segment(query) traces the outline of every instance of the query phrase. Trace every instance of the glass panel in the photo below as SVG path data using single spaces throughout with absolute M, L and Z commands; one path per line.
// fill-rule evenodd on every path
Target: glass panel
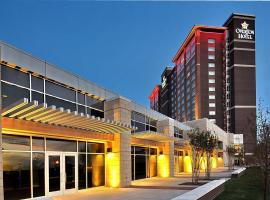
M 132 174 L 132 180 L 134 180 L 134 157 L 136 156 L 132 155 L 131 156 L 131 160 Z
M 138 128 L 134 131 L 137 132 L 141 132 L 146 130 L 146 128 L 145 124 L 139 123 L 140 122 L 135 122 L 135 127 L 136 127 Z
M 6 200 L 23 199 L 30 198 L 31 196 L 30 179 L 30 165 L 31 153 L 25 152 L 24 153 L 20 152 L 3 152 L 3 175 L 4 191 L 4 195 Z
M 105 184 L 105 173 L 104 160 L 105 162 L 104 156 L 103 154 L 99 154 L 95 155 L 88 154 L 87 157 L 87 175 L 88 179 L 87 184 L 88 182 L 88 188 L 91 187 L 101 186 Z
M 47 139 L 46 142 L 46 150 L 49 151 L 56 151 L 73 152 L 77 152 L 77 148 L 76 141 L 63 140 L 53 139 Z
M 38 91 L 43 92 L 44 90 L 44 80 L 42 78 L 34 77 L 36 76 L 31 76 L 31 88 Z
M 2 104 L 3 108 L 7 107 L 7 106 L 12 104 L 24 98 L 30 98 L 30 94 L 29 90 L 25 89 L 15 86 L 8 84 L 2 82 L 1 84 L 2 90 Z
M 86 150 L 86 142 L 80 142 L 79 140 L 78 145 L 78 152 L 84 152 L 85 154 Z
M 60 190 L 60 156 L 58 155 L 54 156 L 49 156 L 49 192 L 58 191 Z
M 85 114 L 86 112 L 85 106 L 78 105 L 78 113 L 81 113 Z
M 45 177 L 44 170 L 44 162 L 45 154 L 43 153 L 33 153 L 32 156 L 33 162 L 32 160 L 33 166 L 33 197 L 44 196 L 45 194 L 45 182 L 44 175 Z
M 32 137 L 32 150 L 35 151 L 45 151 L 45 145 L 44 138 L 34 137 Z
M 54 105 L 59 108 L 59 107 L 63 107 L 65 109 L 70 109 L 71 111 L 75 111 L 77 110 L 76 105 L 77 104 L 73 103 L 63 100 L 59 99 L 46 95 L 46 102 L 48 105 L 49 106 Z
M 88 96 L 86 96 L 86 100 L 87 106 L 101 110 L 104 110 L 104 102 L 93 98 Z
M 70 189 L 75 188 L 75 156 L 65 156 L 65 164 L 66 180 L 65 187 L 66 189 Z
M 78 96 L 78 103 L 85 105 L 85 98 L 84 94 L 78 92 L 77 94 Z
M 78 174 L 79 178 L 78 176 L 79 184 L 78 182 L 79 189 L 85 189 L 86 187 L 86 154 L 79 154 L 78 159 Z
M 53 82 L 46 81 L 46 93 L 69 100 L 75 102 L 76 102 L 76 93 L 75 91 L 70 89 L 57 84 L 55 83 L 51 83 Z
M 99 111 L 94 109 L 91 109 L 91 115 L 97 117 L 104 118 L 104 112 Z
M 32 91 L 32 101 L 35 100 L 39 102 L 39 104 L 44 103 L 44 95 L 40 93 Z
M 2 149 L 5 150 L 12 150 L 25 151 L 29 151 L 31 150 L 30 145 L 30 137 L 25 136 L 21 136 L 9 135 L 3 134 L 2 137 Z
M 146 154 L 147 152 L 146 148 L 144 147 L 137 147 L 136 145 L 135 149 L 135 153 L 138 154 Z
M 87 143 L 87 152 L 90 153 L 104 153 L 104 144 L 102 143 Z
M 13 68 L 7 67 L 2 65 L 1 71 L 2 73 L 2 79 L 9 82 L 17 84 L 22 86 L 30 88 L 29 87 L 29 74 L 22 72 Z
M 146 156 L 138 155 L 136 155 L 135 158 L 135 177 L 136 181 L 138 179 L 146 178 Z

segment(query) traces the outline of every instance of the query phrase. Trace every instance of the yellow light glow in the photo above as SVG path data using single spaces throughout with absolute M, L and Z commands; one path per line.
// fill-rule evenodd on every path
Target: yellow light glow
M 120 171 L 119 160 L 119 156 L 115 155 L 116 154 L 111 152 L 106 155 L 106 162 L 109 164 L 107 165 L 108 171 L 106 179 L 108 180 L 108 186 L 111 187 L 119 187 L 120 181 L 120 177 L 119 175 Z
M 222 167 L 223 165 L 223 158 L 222 157 L 218 157 L 217 161 L 217 165 L 218 167 Z
M 169 177 L 169 163 L 168 156 L 163 155 L 159 155 L 158 158 L 158 162 L 159 176 L 162 177 Z
M 217 168 L 217 161 L 216 157 L 211 157 L 211 167 L 213 168 Z
M 185 156 L 184 159 L 184 172 L 189 173 L 193 172 L 192 171 L 192 165 L 190 156 Z

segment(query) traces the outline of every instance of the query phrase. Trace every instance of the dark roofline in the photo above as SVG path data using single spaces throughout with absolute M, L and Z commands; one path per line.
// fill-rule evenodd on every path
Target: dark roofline
M 251 14 L 236 13 L 232 13 L 229 17 L 225 22 L 223 25 L 224 26 L 228 25 L 232 18 L 236 16 L 246 18 L 254 18 L 255 20 L 256 16 Z

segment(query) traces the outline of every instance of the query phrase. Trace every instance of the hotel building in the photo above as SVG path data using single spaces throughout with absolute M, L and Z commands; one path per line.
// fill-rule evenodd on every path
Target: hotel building
M 228 19 L 223 26 L 218 27 L 199 25 L 194 26 L 173 58 L 174 67 L 166 67 L 161 76 L 161 84 L 156 86 L 149 97 L 151 108 L 181 122 L 206 118 L 227 132 L 238 134 L 243 134 L 244 142 L 244 148 L 247 159 L 252 159 L 256 142 L 256 81 L 255 72 L 256 68 L 255 63 L 255 16 L 239 14 L 234 13 Z
M 219 140 L 219 148 L 212 156 L 212 168 L 227 165 L 226 146 L 232 143 L 232 136 L 221 129 L 207 119 L 202 119 L 185 124 L 173 119 L 153 110 L 144 107 L 130 100 L 71 73 L 65 71 L 49 63 L 34 57 L 29 54 L 10 45 L 0 42 L 1 76 L 1 133 L 0 172 L 0 199 L 26 199 L 38 197 L 61 195 L 99 186 L 114 187 L 129 187 L 133 180 L 154 177 L 172 177 L 180 173 L 191 172 L 191 151 L 187 142 L 188 138 L 187 133 L 193 128 L 199 128 L 217 133 Z

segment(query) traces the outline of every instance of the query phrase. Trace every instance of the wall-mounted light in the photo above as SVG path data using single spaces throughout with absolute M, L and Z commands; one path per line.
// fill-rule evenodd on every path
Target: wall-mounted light
M 163 155 L 163 151 L 161 151 L 160 150 L 159 155 Z
M 110 147 L 108 148 L 107 149 L 107 153 L 111 153 L 112 152 L 112 148 Z
M 186 156 L 188 156 L 188 152 L 186 150 L 185 155 Z

